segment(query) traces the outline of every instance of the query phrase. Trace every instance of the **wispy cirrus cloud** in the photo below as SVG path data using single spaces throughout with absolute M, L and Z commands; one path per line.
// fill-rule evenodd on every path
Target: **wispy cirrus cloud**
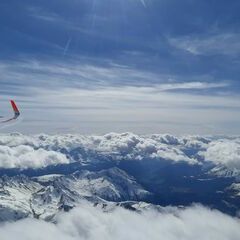
M 30 16 L 34 18 L 35 18 L 46 21 L 51 22 L 56 22 L 60 23 L 63 22 L 63 18 L 57 14 L 56 13 L 45 10 L 39 7 L 35 7 L 34 6 L 30 7 L 27 7 L 26 9 L 29 15 Z
M 2 85 L 20 86 L 28 84 L 28 87 L 36 87 L 41 86 L 44 88 L 44 82 L 48 82 L 50 84 L 54 84 L 56 88 L 66 87 L 69 88 L 77 86 L 92 89 L 100 87 L 122 87 L 126 86 L 147 87 L 153 87 L 159 91 L 163 91 L 187 89 L 191 90 L 198 89 L 213 89 L 224 88 L 230 86 L 230 83 L 226 81 L 216 82 L 207 81 L 206 76 L 203 77 L 205 81 L 191 81 L 191 78 L 188 78 L 187 81 L 177 76 L 156 73 L 149 71 L 123 65 L 118 65 L 106 59 L 105 64 L 96 64 L 79 61 L 70 61 L 66 62 L 62 61 L 51 63 L 51 60 L 47 61 L 38 61 L 33 59 L 31 60 L 26 60 L 11 62 L 0 63 L 1 74 L 0 76 L 3 81 Z
M 235 57 L 239 56 L 240 52 L 240 45 L 239 41 L 240 39 L 240 35 L 239 33 L 229 32 L 223 33 L 225 32 L 220 32 L 218 33 L 211 33 L 203 35 L 200 34 L 196 36 L 183 36 L 175 38 L 170 38 L 169 41 L 174 47 L 184 50 L 194 55 L 218 55 L 235 56 Z
M 2 82 L 1 87 L 2 103 L 6 104 L 9 98 L 17 98 L 27 122 L 23 121 L 17 129 L 21 129 L 25 132 L 30 132 L 36 129 L 35 125 L 39 124 L 39 130 L 58 131 L 53 124 L 56 119 L 60 125 L 59 129 L 68 129 L 70 124 L 76 128 L 87 133 L 92 131 L 99 133 L 114 131 L 135 131 L 139 133 L 154 132 L 154 129 L 165 128 L 167 132 L 180 131 L 191 133 L 195 127 L 194 133 L 203 128 L 205 133 L 208 131 L 213 132 L 221 131 L 223 122 L 235 121 L 240 118 L 237 111 L 240 107 L 239 95 L 227 94 L 225 90 L 231 87 L 229 81 L 221 82 L 206 81 L 206 75 L 203 81 L 196 81 L 186 80 L 173 75 L 167 75 L 113 63 L 112 61 L 106 60 L 101 64 L 97 63 L 81 61 L 58 62 L 29 60 L 10 62 L 0 64 Z M 150 126 L 148 130 L 144 130 L 145 123 Z M 6 105 L 5 109 L 11 109 Z M 94 118 L 95 122 L 89 120 Z M 108 125 L 112 129 L 107 129 Z

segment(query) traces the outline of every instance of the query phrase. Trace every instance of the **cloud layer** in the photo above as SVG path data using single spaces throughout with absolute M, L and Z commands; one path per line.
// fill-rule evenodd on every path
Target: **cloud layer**
M 25 133 L 38 133 L 42 132 L 59 133 L 65 133 L 80 132 L 85 134 L 94 133 L 101 134 L 111 131 L 117 131 L 121 132 L 132 131 L 139 133 L 154 133 L 158 131 L 181 134 L 186 133 L 193 134 L 201 132 L 203 134 L 230 134 L 239 132 L 238 121 L 240 117 L 239 111 L 240 106 L 239 95 L 228 92 L 233 86 L 232 82 L 225 79 L 214 82 L 212 76 L 198 74 L 193 76 L 178 76 L 173 73 L 153 72 L 145 69 L 118 63 L 104 59 L 102 64 L 84 60 L 72 61 L 53 60 L 44 61 L 26 57 L 12 62 L 7 61 L 0 64 L 1 74 L 1 85 L 0 92 L 2 97 L 1 104 L 1 115 L 11 114 L 8 104 L 8 99 L 15 98 L 25 120 L 16 125 L 1 131 L 21 131 Z
M 62 240 L 89 240 L 102 239 L 106 240 L 117 239 L 115 240 L 131 239 L 146 240 L 144 239 L 158 240 L 160 238 L 167 240 L 190 240 L 194 239 L 199 240 L 208 240 L 212 239 L 225 240 L 238 240 L 240 233 L 240 224 L 239 220 L 223 214 L 217 211 L 213 211 L 201 206 L 195 206 L 185 209 L 180 209 L 174 208 L 162 212 L 158 212 L 154 210 L 144 210 L 141 214 L 129 211 L 121 208 L 117 208 L 109 212 L 104 212 L 100 209 L 95 208 L 84 202 L 81 206 L 67 213 L 58 215 L 56 219 L 56 224 L 48 223 L 31 219 L 22 220 L 15 223 L 8 223 L 0 226 L 0 234 L 2 240 L 11 240 L 15 239 L 24 240 L 32 239 L 47 240 L 57 239 Z
M 82 162 L 97 161 L 103 157 L 119 161 L 126 160 L 138 160 L 147 159 L 152 160 L 156 159 L 174 162 L 185 162 L 189 164 L 202 164 L 205 162 L 211 162 L 215 165 L 219 165 L 224 166 L 230 169 L 240 169 L 240 141 L 237 137 L 229 139 L 225 138 L 221 138 L 193 136 L 186 136 L 178 137 L 168 134 L 138 135 L 131 133 L 111 133 L 104 135 L 92 135 L 88 136 L 80 135 L 48 135 L 44 134 L 28 136 L 19 134 L 0 135 L 0 168 L 41 168 L 50 165 L 54 165 L 78 161 Z

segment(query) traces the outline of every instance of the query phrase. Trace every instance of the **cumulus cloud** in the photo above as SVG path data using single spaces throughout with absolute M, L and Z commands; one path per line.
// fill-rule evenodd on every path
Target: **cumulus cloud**
M 215 211 L 199 206 L 195 206 L 184 209 L 173 209 L 160 212 L 153 210 L 144 210 L 141 214 L 120 208 L 117 208 L 109 212 L 105 212 L 101 209 L 95 208 L 84 202 L 80 207 L 76 208 L 68 213 L 59 214 L 56 219 L 56 224 L 30 219 L 23 220 L 13 223 L 9 223 L 5 224 L 0 227 L 1 240 L 8 240 L 17 239 L 21 240 L 40 239 L 49 240 L 53 239 L 76 240 L 91 240 L 100 239 L 108 240 L 112 239 L 121 240 L 125 239 L 142 240 L 148 239 L 155 240 L 163 239 L 168 240 L 193 240 L 191 239 L 202 240 L 214 239 L 223 240 L 238 240 L 240 235 L 240 220 Z
M 174 161 L 184 161 L 190 163 L 198 163 L 194 158 L 190 158 L 181 151 L 181 149 L 176 146 L 176 139 L 168 135 L 163 135 L 162 137 L 156 138 L 156 134 L 154 137 L 148 136 L 140 136 L 130 133 L 124 133 L 120 134 L 114 133 L 109 133 L 98 139 L 97 149 L 103 150 L 110 153 L 112 152 L 119 153 L 118 159 L 122 159 L 133 160 L 139 159 L 140 160 L 145 158 L 154 159 L 162 159 Z
M 20 145 L 15 147 L 4 146 L 0 146 L 0 167 L 5 168 L 22 168 L 20 169 L 29 168 L 41 168 L 45 167 L 49 165 L 54 165 L 66 163 L 69 163 L 69 159 L 66 158 L 66 156 L 60 153 L 53 151 L 49 151 L 42 149 L 41 148 L 36 150 L 32 147 L 24 145 Z
M 24 168 L 41 168 L 50 165 L 54 165 L 62 163 L 68 163 L 76 161 L 87 162 L 100 159 L 103 157 L 118 161 L 129 160 L 141 160 L 145 159 L 152 160 L 165 160 L 175 162 L 184 162 L 190 164 L 203 164 L 204 161 L 210 161 L 216 165 L 222 165 L 231 168 L 236 168 L 240 169 L 240 141 L 237 137 L 230 139 L 225 138 L 217 139 L 212 137 L 194 136 L 185 136 L 179 137 L 167 134 L 139 135 L 127 132 L 128 133 L 110 133 L 103 135 L 94 135 L 86 136 L 77 134 L 73 135 L 69 134 L 65 135 L 50 135 L 44 134 L 27 136 L 19 134 L 0 135 L 0 167 L 5 168 L 11 168 L 15 167 Z
M 202 154 L 205 158 L 205 160 L 211 161 L 217 164 L 221 164 L 226 166 L 229 168 L 236 168 L 240 170 L 240 141 L 238 140 L 217 140 L 219 141 L 214 141 L 209 144 L 207 149 L 204 153 L 203 151 Z
M 5 168 L 41 168 L 50 165 L 54 165 L 64 163 L 69 163 L 70 161 L 91 161 L 93 152 L 95 154 L 96 158 L 101 155 L 110 156 L 116 160 L 140 160 L 148 158 L 149 159 L 161 159 L 173 161 L 184 161 L 193 164 L 197 163 L 196 159 L 188 157 L 181 149 L 180 147 L 182 143 L 177 138 L 170 135 L 139 136 L 131 133 L 124 133 L 120 134 L 116 133 L 111 133 L 101 136 L 64 135 L 48 135 L 44 134 L 32 136 L 27 136 L 19 134 L 2 135 L 0 138 L 0 167 Z

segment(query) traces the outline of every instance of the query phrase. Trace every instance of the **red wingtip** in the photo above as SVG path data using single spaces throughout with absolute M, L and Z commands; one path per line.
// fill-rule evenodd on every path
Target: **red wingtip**
M 19 114 L 20 113 L 15 102 L 12 100 L 10 100 L 12 107 L 15 113 Z

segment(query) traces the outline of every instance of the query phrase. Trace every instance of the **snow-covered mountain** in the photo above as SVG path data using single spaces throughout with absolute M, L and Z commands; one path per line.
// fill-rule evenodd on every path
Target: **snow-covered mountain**
M 145 208 L 142 206 L 161 208 L 160 206 L 187 206 L 193 203 L 200 203 L 233 215 L 237 214 L 240 209 L 240 190 L 239 186 L 240 180 L 240 141 L 238 137 L 184 136 L 180 137 L 156 134 L 147 136 L 141 136 L 130 133 L 117 134 L 111 133 L 101 136 L 61 135 L 50 136 L 44 134 L 33 136 L 27 136 L 19 134 L 0 135 L 0 221 L 15 220 L 28 217 L 40 218 L 52 222 L 57 212 L 69 210 L 76 207 L 82 201 L 89 201 L 93 206 L 109 209 L 117 205 L 134 210 Z
M 38 191 L 41 189 L 41 185 L 25 176 L 19 176 L 11 177 L 3 176 L 0 180 L 0 220 L 3 221 L 15 219 L 20 219 L 29 216 L 33 211 L 31 203 L 32 195 L 33 193 Z
M 91 172 L 86 170 L 82 171 L 78 171 L 66 176 L 56 175 L 50 175 L 30 178 L 22 175 L 11 177 L 3 176 L 0 180 L 0 220 L 3 221 L 23 218 L 29 216 L 50 220 L 58 211 L 63 210 L 67 211 L 76 206 L 84 199 L 90 201 L 95 204 L 111 201 L 118 202 L 127 200 L 138 201 L 146 199 L 151 194 L 142 188 L 135 180 L 135 179 L 123 171 L 117 168 L 112 168 L 96 172 Z

